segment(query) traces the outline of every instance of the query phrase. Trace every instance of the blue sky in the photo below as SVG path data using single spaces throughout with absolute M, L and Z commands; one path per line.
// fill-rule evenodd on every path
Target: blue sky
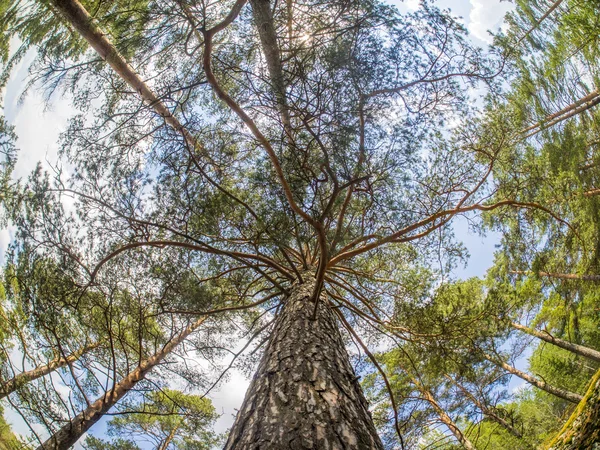
M 60 132 L 64 130 L 71 112 L 68 99 L 55 97 L 50 105 L 46 105 L 41 95 L 32 88 L 21 100 L 28 65 L 34 55 L 30 55 L 17 69 L 11 78 L 2 96 L 2 105 L 4 114 L 9 122 L 14 125 L 18 136 L 19 158 L 15 171 L 15 178 L 26 177 L 39 161 L 47 170 L 57 162 L 57 140 Z M 440 0 L 435 2 L 439 7 L 451 9 L 454 14 L 462 17 L 475 42 L 480 45 L 486 45 L 490 40 L 487 30 L 496 30 L 506 12 L 512 6 L 509 2 L 497 0 Z M 497 236 L 489 236 L 485 239 L 468 231 L 467 220 L 459 219 L 453 224 L 457 237 L 465 243 L 471 256 L 467 267 L 458 271 L 456 275 L 464 278 L 483 275 L 493 260 L 494 245 L 498 242 Z M 230 375 L 230 380 L 211 396 L 217 411 L 224 413 L 218 424 L 218 431 L 223 431 L 231 425 L 234 412 L 241 404 L 248 382 L 241 374 L 235 372 Z M 0 263 L 11 236 L 12 230 L 9 228 L 0 230 Z M 415 9 L 418 5 L 418 0 L 407 0 L 403 3 L 393 0 L 401 11 Z M 8 411 L 7 417 L 13 424 L 16 431 L 23 433 L 27 430 L 25 425 Z M 94 427 L 93 434 L 101 436 L 106 426 L 102 422 Z

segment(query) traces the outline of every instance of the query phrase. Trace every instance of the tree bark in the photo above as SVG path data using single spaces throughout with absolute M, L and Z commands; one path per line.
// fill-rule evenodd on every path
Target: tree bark
M 508 372 L 524 380 L 534 386 L 558 397 L 573 403 L 578 403 L 583 399 L 582 395 L 575 393 L 550 385 L 545 382 L 534 377 L 502 361 L 498 361 L 490 355 L 483 353 L 484 357 L 489 361 L 504 369 Z
M 99 346 L 99 343 L 95 343 L 84 347 L 66 357 L 62 357 L 56 358 L 45 365 L 39 366 L 31 370 L 20 373 L 9 380 L 0 384 L 0 399 L 2 399 L 21 387 L 34 380 L 42 377 L 60 368 L 77 361 L 82 355 Z
M 584 275 L 576 274 L 564 273 L 542 272 L 544 271 L 536 272 L 514 270 L 509 273 L 523 275 L 534 274 L 540 277 L 545 277 L 561 279 L 568 280 L 575 280 L 596 281 L 600 281 L 600 275 Z
M 545 448 L 549 450 L 588 450 L 600 448 L 600 371 L 598 371 L 592 380 L 584 398 L 557 436 Z
M 316 449 L 322 450 L 383 449 L 382 443 L 376 432 L 362 389 L 352 368 L 340 333 L 335 315 L 327 304 L 323 294 L 318 301 L 322 302 L 313 321 L 314 304 L 311 300 L 315 279 L 308 274 L 303 276 L 305 283 L 294 286 L 275 324 L 257 371 L 254 376 L 225 446 L 225 450 Z
M 466 450 L 476 450 L 476 448 L 464 434 L 461 429 L 457 426 L 451 418 L 437 402 L 429 390 L 428 390 L 418 383 L 417 387 L 424 399 L 430 403 L 441 421 L 450 431 Z
M 141 381 L 150 370 L 155 367 L 185 339 L 207 319 L 203 317 L 187 327 L 179 334 L 170 340 L 162 349 L 140 363 L 138 367 L 126 376 L 109 391 L 80 413 L 36 449 L 39 450 L 66 450 L 73 446 L 89 428 L 93 425 L 111 408 L 140 381 Z
M 51 4 L 61 15 L 88 43 L 113 69 L 122 79 L 138 93 L 143 100 L 175 130 L 179 133 L 192 148 L 208 158 L 208 155 L 201 143 L 189 132 L 171 112 L 167 106 L 160 100 L 144 81 L 131 67 L 106 35 L 94 22 L 93 18 L 78 0 L 50 0 Z
M 173 440 L 179 427 L 180 426 L 176 425 L 172 429 L 169 434 L 160 445 L 157 450 L 167 450 L 167 449 L 169 445 Z
M 600 351 L 576 344 L 570 342 L 559 338 L 557 338 L 546 332 L 530 328 L 517 323 L 511 323 L 512 327 L 523 332 L 559 347 L 589 359 L 600 362 Z

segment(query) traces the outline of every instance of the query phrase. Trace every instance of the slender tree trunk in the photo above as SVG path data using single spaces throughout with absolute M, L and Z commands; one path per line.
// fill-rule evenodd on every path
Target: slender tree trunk
M 517 438 L 522 439 L 523 435 L 506 420 L 498 415 L 493 409 L 488 407 L 477 399 L 472 393 L 459 383 L 451 377 L 449 375 L 445 375 L 445 377 L 458 387 L 465 395 L 465 396 L 479 408 L 485 416 L 501 425 Z
M 600 372 L 599 370 L 593 378 L 582 402 L 578 406 L 557 436 L 545 448 L 549 450 L 590 450 L 600 448 Z
M 512 323 L 513 328 L 524 332 L 530 335 L 538 338 L 544 341 L 589 359 L 600 362 L 600 351 L 576 344 L 570 342 L 553 336 L 549 333 L 530 328 L 517 323 Z
M 247 450 L 316 449 L 321 450 L 384 449 L 377 434 L 360 385 L 350 363 L 338 326 L 334 312 L 328 306 L 322 293 L 316 319 L 312 320 L 314 305 L 310 298 L 316 281 L 307 273 L 303 277 L 306 282 L 294 286 L 275 324 L 261 361 L 247 392 L 230 434 L 224 450 Z
M 516 274 L 520 274 L 524 275 L 531 274 L 535 274 L 540 277 L 545 277 L 561 279 L 568 280 L 575 280 L 596 281 L 600 281 L 600 275 L 584 275 L 564 273 L 542 272 L 532 272 L 526 271 L 514 270 L 509 273 Z
M 547 116 L 544 120 L 522 130 L 521 133 L 527 133 L 526 138 L 534 135 L 542 129 L 546 129 L 569 118 L 574 116 L 591 108 L 600 103 L 600 91 L 595 90 L 572 104 L 553 114 Z
M 171 442 L 174 438 L 179 426 L 177 425 L 172 428 L 172 429 L 169 434 L 165 439 L 160 445 L 157 450 L 166 450 Z
M 440 420 L 450 431 L 466 450 L 476 450 L 476 448 L 464 434 L 445 411 L 437 402 L 429 390 L 418 384 L 417 387 L 423 396 L 423 398 L 430 403 L 436 412 Z
M 291 136 L 291 121 L 287 107 L 287 102 L 285 94 L 285 84 L 280 53 L 278 46 L 277 33 L 273 22 L 272 11 L 273 7 L 270 0 L 250 0 L 252 8 L 253 17 L 258 31 L 261 42 L 261 47 L 265 55 L 266 60 L 273 91 L 279 112 L 286 132 Z
M 127 62 L 103 31 L 95 24 L 93 19 L 83 5 L 77 0 L 50 0 L 50 4 L 59 12 L 63 19 L 71 25 L 88 43 L 113 69 L 118 75 L 136 91 L 147 104 L 184 138 L 187 143 L 197 151 L 208 157 L 204 148 L 190 132 L 186 129 Z
M 111 408 L 140 381 L 145 377 L 146 373 L 159 364 L 179 344 L 201 325 L 207 318 L 202 317 L 168 342 L 162 349 L 140 363 L 138 367 L 126 376 L 109 391 L 80 413 L 36 449 L 39 450 L 65 450 L 74 445 L 89 428 L 93 425 Z
M 489 361 L 504 369 L 508 372 L 524 380 L 534 386 L 558 397 L 573 403 L 578 403 L 582 400 L 583 396 L 551 385 L 528 374 L 515 368 L 507 363 L 498 361 L 490 355 L 483 353 L 484 357 Z
M 28 383 L 34 380 L 44 376 L 60 368 L 77 361 L 82 355 L 99 346 L 99 343 L 95 343 L 84 347 L 66 357 L 60 357 L 53 360 L 46 364 L 21 373 L 9 380 L 0 384 L 0 400 Z

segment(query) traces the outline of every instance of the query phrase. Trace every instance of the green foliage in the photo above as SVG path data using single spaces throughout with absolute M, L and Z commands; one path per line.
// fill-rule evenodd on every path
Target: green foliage
M 40 166 L 26 181 L 10 184 L 14 153 L 10 128 L 0 122 L 0 145 L 6 155 L 0 189 L 7 216 L 18 229 L 6 269 L 1 313 L 9 318 L 0 338 L 6 356 L 16 347 L 33 366 L 92 341 L 101 343 L 93 355 L 25 387 L 14 395 L 33 422 L 48 424 L 50 433 L 85 406 L 90 395 L 101 395 L 196 319 L 207 316 L 200 335 L 183 343 L 212 363 L 238 335 L 265 341 L 269 323 L 302 273 L 319 269 L 328 300 L 369 343 L 384 351 L 376 355 L 389 384 L 369 365 L 364 385 L 375 401 L 375 418 L 389 447 L 397 445 L 396 424 L 412 446 L 425 446 L 443 437 L 432 423 L 491 448 L 532 448 L 554 431 L 569 409 L 564 402 L 525 390 L 513 396 L 499 361 L 517 362 L 531 349 L 530 372 L 554 385 L 580 393 L 595 366 L 556 348 L 534 344 L 512 329 L 511 322 L 525 321 L 567 340 L 599 348 L 598 288 L 578 281 L 556 282 L 547 274 L 598 275 L 600 264 L 599 146 L 600 116 L 592 106 L 580 110 L 578 102 L 598 89 L 598 1 L 565 0 L 554 14 L 542 16 L 552 4 L 542 0 L 518 0 L 507 29 L 489 55 L 473 46 L 460 22 L 426 0 L 417 11 L 405 14 L 376 0 L 272 2 L 269 27 L 256 29 L 252 1 L 230 16 L 234 2 L 126 0 L 81 2 L 94 20 L 70 24 L 56 1 L 0 1 L 0 57 L 4 65 L 3 81 L 29 48 L 38 52 L 28 81 L 41 84 L 48 96 L 60 88 L 72 94 L 74 114 L 60 139 L 61 157 L 71 173 L 44 174 Z M 216 416 L 205 399 L 169 390 L 171 371 L 199 389 L 211 385 L 203 371 L 174 356 L 154 373 L 152 382 L 165 389 L 140 400 L 141 392 L 132 392 L 110 425 L 115 440 L 88 439 L 90 449 L 136 449 L 139 436 L 180 449 L 211 448 L 217 439 L 209 429 Z M 453 280 L 449 275 L 467 253 L 452 233 L 451 218 L 485 210 L 480 230 L 503 232 L 501 249 L 486 279 Z M 86 29 L 107 39 L 90 47 L 77 30 Z M 57 376 L 70 393 L 67 403 L 52 385 Z M 485 111 L 479 111 L 476 94 L 481 87 L 487 93 Z M 3 379 L 20 371 L 3 363 Z M 56 400 L 47 412 L 39 404 L 47 397 Z M 393 415 L 388 390 L 398 401 Z M 251 358 L 238 364 L 247 371 Z M 9 49 L 10 38 L 22 47 Z
M 151 393 L 141 402 L 127 404 L 129 411 L 138 411 L 115 417 L 108 424 L 109 434 L 118 438 L 107 442 L 91 436 L 86 439 L 86 447 L 91 450 L 134 450 L 139 448 L 136 443 L 147 442 L 154 448 L 164 450 L 168 448 L 182 450 L 208 450 L 216 447 L 220 442 L 221 437 L 217 436 L 211 428 L 218 416 L 209 399 L 194 395 L 185 394 L 179 391 L 167 389 Z
M 23 448 L 22 442 L 16 437 L 12 431 L 10 426 L 5 420 L 3 416 L 3 410 L 0 406 L 0 450 L 17 450 Z

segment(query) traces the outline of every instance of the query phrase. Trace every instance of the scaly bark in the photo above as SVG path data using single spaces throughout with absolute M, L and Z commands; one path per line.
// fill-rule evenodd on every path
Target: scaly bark
M 162 349 L 140 363 L 137 368 L 127 375 L 109 391 L 80 413 L 36 449 L 39 450 L 65 450 L 74 445 L 89 428 L 93 425 L 112 407 L 140 381 L 141 381 L 150 370 L 155 367 L 184 340 L 207 319 L 203 317 L 187 327 L 179 334 L 170 340 Z
M 523 332 L 559 347 L 589 359 L 600 362 L 600 351 L 591 348 L 576 344 L 570 342 L 553 336 L 549 333 L 530 328 L 517 323 L 511 323 L 512 327 Z
M 352 368 L 340 333 L 335 315 L 322 295 L 318 301 L 322 302 L 313 321 L 314 303 L 311 298 L 315 282 L 313 277 L 307 274 L 303 276 L 304 283 L 295 285 L 285 303 L 267 343 L 264 354 L 230 433 L 225 450 L 247 450 L 316 449 L 323 450 L 384 449 L 376 432 L 362 389 Z
M 0 400 L 33 380 L 40 378 L 58 369 L 76 361 L 84 354 L 98 347 L 100 343 L 95 343 L 90 345 L 83 347 L 77 351 L 65 357 L 56 358 L 48 363 L 37 367 L 28 371 L 22 372 L 11 379 L 1 383 L 0 386 Z
M 484 353 L 483 356 L 489 361 L 504 369 L 508 372 L 524 380 L 534 386 L 558 397 L 573 403 L 578 403 L 583 399 L 582 395 L 575 393 L 553 386 L 526 373 L 517 369 L 514 367 L 502 361 L 498 361 L 490 355 Z

